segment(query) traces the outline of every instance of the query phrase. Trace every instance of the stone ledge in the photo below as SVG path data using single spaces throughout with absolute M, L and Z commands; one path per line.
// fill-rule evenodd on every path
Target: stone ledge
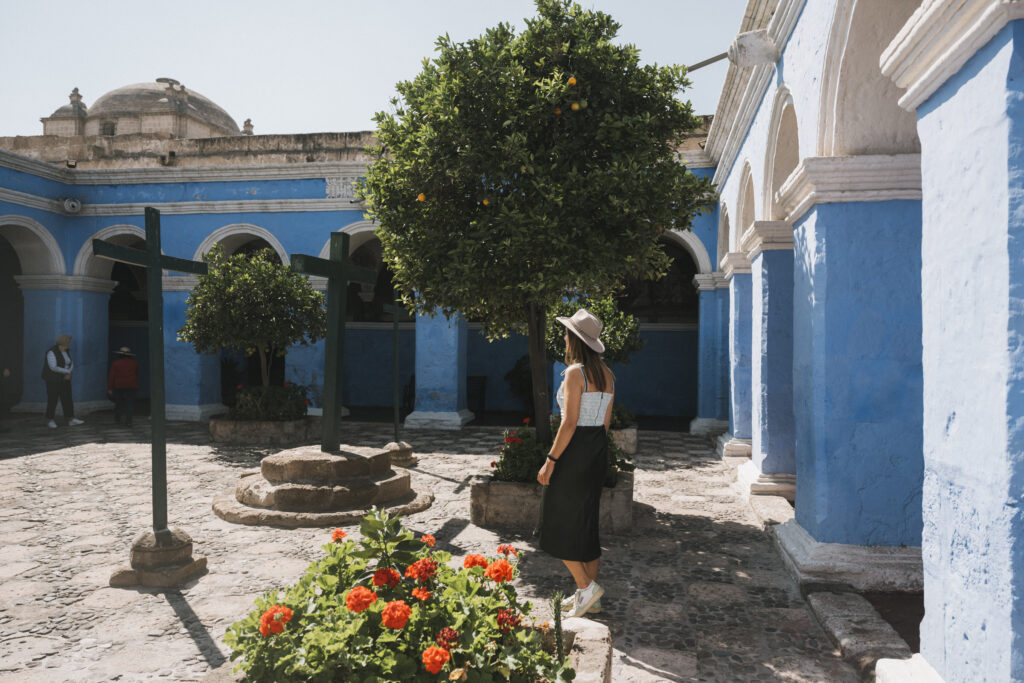
M 921 654 L 915 654 L 908 659 L 878 659 L 875 670 L 875 683 L 943 683 L 943 679 L 931 666 Z
M 344 526 L 358 523 L 367 513 L 369 509 L 362 509 L 334 512 L 290 512 L 271 509 L 250 507 L 238 502 L 233 489 L 218 496 L 213 501 L 213 510 L 220 518 L 233 523 L 256 526 L 269 526 L 287 528 Z M 407 496 L 384 507 L 389 515 L 400 516 L 412 514 L 425 510 L 433 503 L 434 493 L 418 493 L 410 492 Z
M 698 417 L 693 419 L 689 426 L 689 433 L 692 435 L 717 435 L 727 432 L 728 428 L 728 421 L 709 418 L 702 418 Z
M 833 543 L 819 543 L 793 519 L 771 528 L 772 536 L 784 564 L 800 585 L 823 583 L 831 583 L 849 586 L 859 591 L 910 592 L 923 590 L 923 572 L 920 547 L 861 546 Z
M 320 421 L 307 417 L 296 420 L 269 421 L 257 420 L 244 420 L 210 419 L 209 424 L 211 440 L 219 443 L 281 445 L 295 445 L 316 439 Z
M 765 473 L 761 472 L 758 465 L 752 461 L 746 461 L 739 466 L 736 475 L 739 493 L 743 498 L 747 499 L 757 496 L 780 496 L 790 501 L 795 500 L 796 484 L 796 475 L 784 473 Z
M 843 658 L 852 663 L 863 677 L 868 678 L 875 669 L 876 663 L 881 658 L 909 658 L 912 654 L 909 646 L 881 616 L 865 598 L 855 593 L 842 593 L 821 592 L 808 595 L 807 602 L 816 619 L 841 651 Z

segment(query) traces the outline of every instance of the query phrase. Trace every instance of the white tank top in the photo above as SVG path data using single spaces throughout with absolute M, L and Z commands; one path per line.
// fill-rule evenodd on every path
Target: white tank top
M 563 378 L 566 373 L 574 368 L 578 368 L 583 376 L 584 384 L 584 390 L 581 396 L 579 415 L 577 426 L 583 427 L 596 426 L 603 426 L 607 408 L 614 395 L 613 393 L 603 392 L 587 392 L 588 384 L 582 364 L 573 364 L 565 369 L 562 373 Z M 565 417 L 565 393 L 564 389 L 565 383 L 564 378 L 556 395 L 563 421 Z

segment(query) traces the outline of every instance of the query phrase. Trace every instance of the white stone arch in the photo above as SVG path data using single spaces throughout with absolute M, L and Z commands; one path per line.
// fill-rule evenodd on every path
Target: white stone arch
M 289 255 L 277 238 L 269 231 L 264 228 L 249 223 L 238 223 L 222 227 L 214 231 L 201 243 L 193 256 L 193 260 L 201 260 L 215 244 L 221 244 L 227 253 L 233 253 L 238 247 L 254 238 L 260 238 L 266 241 L 277 254 L 283 264 L 289 264 Z
M 921 150 L 916 127 L 916 115 L 901 108 L 897 104 L 901 91 L 892 81 L 882 75 L 879 64 L 881 54 L 920 4 L 920 0 L 838 0 L 833 16 L 823 68 L 818 127 L 817 156 L 917 153 Z
M 12 245 L 19 259 L 22 275 L 66 275 L 66 263 L 57 241 L 43 225 L 27 216 L 12 215 L 0 215 L 0 235 Z
M 663 233 L 666 239 L 672 240 L 680 245 L 690 254 L 698 268 L 698 274 L 704 274 L 713 272 L 713 267 L 706 249 L 700 239 L 690 230 L 677 230 L 673 229 Z
M 801 158 L 799 147 L 799 132 L 794 99 L 787 86 L 781 85 L 776 93 L 769 125 L 768 143 L 766 148 L 762 197 L 762 215 L 768 220 L 782 220 L 783 213 L 776 200 L 776 194 L 789 176 L 798 166 Z
M 731 231 L 729 251 L 734 252 L 739 250 L 738 245 L 744 233 L 752 226 L 756 219 L 754 185 L 750 161 L 748 160 L 744 162 L 739 182 L 739 191 L 737 209 L 737 224 L 735 229 Z
M 715 267 L 720 269 L 722 260 L 729 251 L 731 238 L 730 233 L 730 225 L 728 208 L 723 202 L 720 206 L 718 233 L 716 249 L 717 250 Z
M 359 248 L 376 237 L 375 232 L 377 225 L 375 221 L 364 220 L 348 224 L 339 231 L 350 236 L 349 249 L 349 256 Z M 330 238 L 328 238 L 321 250 L 320 249 L 319 258 L 328 258 L 330 251 Z
M 95 257 L 92 246 L 92 241 L 97 238 L 117 244 L 126 245 L 137 240 L 145 241 L 145 230 L 137 226 L 128 224 L 119 224 L 102 229 L 90 236 L 84 243 L 77 254 L 72 274 L 106 279 L 110 277 L 113 261 Z

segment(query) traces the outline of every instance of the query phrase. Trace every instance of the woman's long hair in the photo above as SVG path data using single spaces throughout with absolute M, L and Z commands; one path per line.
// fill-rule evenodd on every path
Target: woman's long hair
M 604 392 L 607 384 L 605 371 L 607 367 L 601 355 L 587 345 L 571 331 L 568 331 L 568 341 L 567 341 L 564 361 L 567 366 L 576 363 L 582 364 L 585 368 L 590 370 L 590 379 L 598 391 Z

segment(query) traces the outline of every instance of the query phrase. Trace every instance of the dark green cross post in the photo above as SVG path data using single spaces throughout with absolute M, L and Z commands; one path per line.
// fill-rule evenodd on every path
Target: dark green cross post
M 205 263 L 164 256 L 161 252 L 160 213 L 155 208 L 145 207 L 146 251 L 113 244 L 97 239 L 92 240 L 93 253 L 97 256 L 146 268 L 147 279 L 149 334 L 152 449 L 153 529 L 159 542 L 170 535 L 167 523 L 167 506 L 164 360 L 162 294 L 162 273 L 166 270 L 197 274 L 204 274 L 208 271 Z
M 349 238 L 348 234 L 333 232 L 330 239 L 330 252 L 328 260 L 302 254 L 292 254 L 290 266 L 298 272 L 327 278 L 327 335 L 325 353 L 324 390 L 321 450 L 325 452 L 337 451 L 340 444 L 338 425 L 341 402 L 343 366 L 344 328 L 346 313 L 346 286 L 349 281 L 372 283 L 376 282 L 376 273 L 372 270 L 354 265 L 349 259 Z
M 393 392 L 394 418 L 394 443 L 399 443 L 400 401 L 399 397 L 400 391 L 399 364 L 399 327 L 398 318 L 401 308 L 397 299 L 393 304 L 385 304 L 382 308 L 384 312 L 391 312 L 393 319 Z

